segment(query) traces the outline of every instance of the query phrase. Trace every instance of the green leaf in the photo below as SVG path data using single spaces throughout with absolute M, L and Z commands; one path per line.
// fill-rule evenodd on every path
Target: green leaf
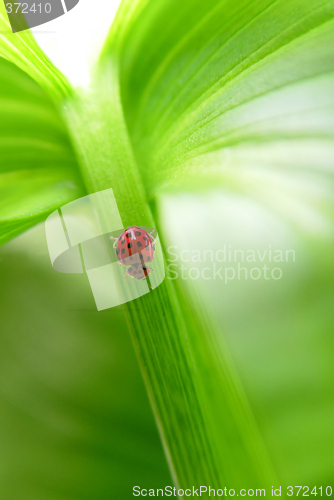
M 157 195 L 162 188 L 176 186 L 197 188 L 200 184 L 227 186 L 244 191 L 252 190 L 251 178 L 268 177 L 267 187 L 274 191 L 277 177 L 293 169 L 297 177 L 303 175 L 303 166 L 314 173 L 321 169 L 324 176 L 331 176 L 327 166 L 333 162 L 334 60 L 333 56 L 334 32 L 334 2 L 315 0 L 310 2 L 261 0 L 256 2 L 210 1 L 181 2 L 167 1 L 139 3 L 125 21 L 126 27 L 120 38 L 120 75 L 125 113 L 146 187 L 150 197 Z M 275 195 L 271 203 L 277 202 Z
M 84 191 L 77 169 L 76 163 L 64 124 L 59 114 L 44 92 L 34 81 L 11 63 L 0 58 L 0 205 L 0 243 L 2 244 L 42 220 L 55 209 L 64 204 L 81 196 Z
M 0 1 L 0 56 L 5 58 L 15 64 L 33 78 L 51 97 L 57 103 L 61 102 L 70 92 L 71 88 L 67 80 L 61 72 L 55 67 L 36 42 L 29 29 L 13 34 L 9 21 L 4 2 Z

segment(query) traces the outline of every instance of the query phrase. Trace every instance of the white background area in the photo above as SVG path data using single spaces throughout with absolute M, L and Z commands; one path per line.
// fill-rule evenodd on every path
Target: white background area
M 97 58 L 106 38 L 120 2 L 120 0 L 80 0 L 79 4 L 66 14 L 44 25 L 35 28 L 32 31 L 38 43 L 56 66 L 63 72 L 74 86 L 86 86 L 90 84 L 89 71 Z

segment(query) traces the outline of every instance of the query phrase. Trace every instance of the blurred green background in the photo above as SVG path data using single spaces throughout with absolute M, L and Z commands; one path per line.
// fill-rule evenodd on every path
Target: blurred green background
M 171 481 L 158 434 L 121 309 L 116 308 L 98 313 L 85 275 L 66 275 L 55 272 L 50 264 L 43 223 L 0 248 L 1 295 L 0 306 L 1 328 L 0 349 L 0 500 L 46 500 L 123 499 L 132 497 L 132 486 L 163 487 Z
M 178 266 L 184 266 L 182 285 L 197 295 L 202 306 L 207 308 L 218 323 L 221 343 L 228 348 L 260 429 L 279 480 L 282 486 L 295 485 L 321 486 L 334 484 L 334 264 L 333 255 L 334 241 L 331 224 L 303 227 L 300 220 L 294 222 L 244 194 L 220 189 L 204 194 L 166 195 L 161 203 L 160 210 L 164 215 L 161 222 L 169 235 L 168 244 L 172 245 L 170 259 L 175 260 L 175 253 L 179 254 Z M 216 251 L 225 247 L 233 251 L 242 249 L 246 257 L 249 250 L 259 251 L 263 262 L 257 257 L 255 262 L 241 262 L 240 252 L 237 256 L 241 266 L 248 269 L 248 280 L 243 272 L 227 283 L 217 277 L 213 279 L 213 266 L 209 254 L 204 262 L 204 250 L 213 250 L 216 269 L 222 268 L 223 279 L 225 267 L 237 269 L 238 262 L 225 262 L 217 262 L 215 258 Z M 249 279 L 250 268 L 263 268 L 265 263 L 270 269 L 278 267 L 282 270 L 281 280 L 265 280 L 263 271 L 260 280 Z M 269 248 L 283 251 L 294 250 L 295 261 L 290 257 L 287 262 L 269 262 Z M 189 273 L 190 268 L 201 270 L 209 268 L 203 275 L 212 279 L 191 280 L 198 273 L 194 270 Z M 201 262 L 196 262 L 195 249 L 200 251 Z M 192 256 L 195 261 L 183 262 L 180 253 L 186 250 L 182 256 L 188 261 Z

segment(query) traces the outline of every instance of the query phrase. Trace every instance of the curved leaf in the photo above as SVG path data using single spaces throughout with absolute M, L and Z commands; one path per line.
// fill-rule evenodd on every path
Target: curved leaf
M 0 1 L 0 56 L 5 58 L 15 64 L 33 78 L 51 97 L 57 103 L 62 101 L 71 91 L 71 87 L 64 76 L 51 62 L 36 42 L 33 36 L 29 30 L 13 33 L 9 21 L 4 2 Z
M 65 126 L 55 108 L 46 95 L 34 81 L 11 63 L 0 58 L 0 204 L 0 243 L 3 243 L 42 220 L 56 208 L 78 197 L 84 192 L 76 165 L 76 160 L 69 142 Z
M 175 0 L 139 3 L 131 14 L 126 17 L 126 29 L 119 41 L 122 93 L 126 116 L 149 195 L 153 196 L 165 186 L 210 185 L 233 185 L 238 189 L 250 189 L 249 176 L 261 176 L 267 169 L 273 190 L 275 185 L 274 178 L 278 171 L 294 170 L 296 177 L 303 175 L 302 166 L 315 173 L 320 169 L 325 177 L 331 175 L 327 167 L 334 161 L 334 91 L 334 60 L 333 55 L 334 33 L 334 2 L 319 0 L 308 2 L 298 0 L 281 2 L 270 0 L 233 2 L 212 0 L 179 3 Z

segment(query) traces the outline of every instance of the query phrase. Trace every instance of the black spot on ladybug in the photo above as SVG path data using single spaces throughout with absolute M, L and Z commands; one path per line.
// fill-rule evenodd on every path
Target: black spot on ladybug
M 122 255 L 123 254 L 125 253 L 125 249 L 123 247 L 121 250 Z
M 143 239 L 146 241 L 147 239 L 144 235 Z
M 128 243 L 127 247 L 130 248 L 132 248 L 132 243 Z
M 138 240 L 137 245 L 138 247 L 142 247 L 142 243 L 139 241 Z
M 119 253 L 119 249 L 116 250 L 117 256 Z
M 137 275 L 137 271 L 134 270 L 133 273 L 135 275 Z
M 147 259 L 149 262 L 151 258 L 150 257 L 149 255 L 147 258 Z
M 138 238 L 141 234 L 141 232 L 140 231 L 136 231 L 135 234 Z
M 121 243 L 123 246 L 125 242 L 124 238 L 121 242 Z
M 131 233 L 127 233 L 126 236 L 128 238 L 132 237 L 131 236 Z
M 125 264 L 126 263 L 125 259 L 122 259 L 123 264 Z

